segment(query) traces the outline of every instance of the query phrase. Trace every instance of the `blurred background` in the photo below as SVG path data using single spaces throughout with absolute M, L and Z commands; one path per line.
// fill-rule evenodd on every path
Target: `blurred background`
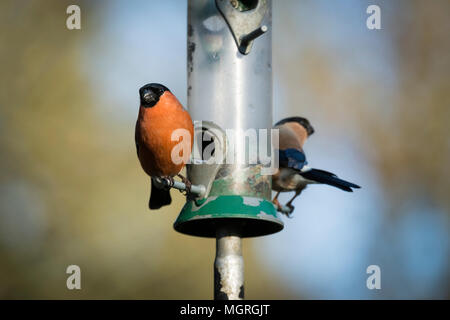
M 138 88 L 149 81 L 166 84 L 186 105 L 186 45 L 187 1 L 0 1 L 0 299 L 86 298 L 93 299 L 212 299 L 215 240 L 187 236 L 174 232 L 172 225 L 183 204 L 183 196 L 173 190 L 173 206 L 154 212 L 148 211 L 149 180 L 138 164 L 134 143 L 134 128 L 138 107 Z M 450 298 L 449 234 L 450 222 L 450 142 L 449 138 L 450 102 L 450 2 L 446 0 L 424 0 L 273 1 L 274 120 L 293 115 L 307 116 L 317 131 L 304 147 L 311 165 L 331 171 L 363 187 L 352 195 L 327 186 L 310 186 L 295 202 L 294 219 L 284 219 L 285 229 L 276 235 L 244 240 L 246 299 L 386 299 Z M 66 29 L 66 7 L 75 3 L 81 7 L 81 30 Z M 66 289 L 66 267 L 72 264 L 81 266 L 81 290 Z M 366 267 L 375 264 L 381 267 L 381 290 L 366 289 Z M 381 6 L 381 30 L 366 29 L 367 8 L 371 3 Z

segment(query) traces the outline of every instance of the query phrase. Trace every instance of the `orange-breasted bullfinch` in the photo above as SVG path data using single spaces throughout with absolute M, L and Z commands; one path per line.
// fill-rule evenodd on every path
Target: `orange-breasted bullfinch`
M 292 201 L 305 189 L 308 184 L 327 184 L 336 187 L 345 191 L 352 192 L 352 188 L 361 188 L 357 185 L 340 179 L 334 174 L 323 170 L 308 168 L 303 146 L 307 138 L 314 133 L 314 129 L 306 118 L 299 117 L 289 117 L 280 121 L 275 124 L 274 128 L 279 130 L 279 170 L 272 177 L 272 189 L 278 191 L 272 202 L 281 210 L 278 198 L 280 192 L 295 191 L 295 195 L 288 201 L 286 205 L 290 210 L 288 217 L 293 210 Z
M 135 140 L 138 158 L 143 169 L 151 178 L 151 193 L 149 203 L 149 209 L 158 209 L 171 203 L 171 199 L 169 189 L 165 188 L 159 188 L 155 182 L 155 178 L 159 178 L 166 179 L 173 184 L 173 177 L 177 175 L 185 182 L 189 191 L 190 184 L 188 180 L 180 174 L 180 172 L 189 158 L 192 147 L 194 130 L 193 123 L 189 114 L 168 88 L 160 84 L 155 83 L 151 83 L 144 86 L 139 90 L 140 100 L 140 106 L 135 131 Z M 178 129 L 182 129 L 190 135 L 189 139 L 181 137 L 179 140 L 173 140 L 173 132 Z M 182 156 L 182 161 L 172 159 L 173 153 L 172 151 L 177 144 L 180 148 L 179 156 Z

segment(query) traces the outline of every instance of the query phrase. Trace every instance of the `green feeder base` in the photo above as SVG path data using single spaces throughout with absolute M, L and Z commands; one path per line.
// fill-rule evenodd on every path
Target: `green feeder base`
M 226 227 L 237 231 L 241 237 L 250 237 L 261 236 L 275 233 L 282 230 L 284 225 L 278 214 L 274 205 L 270 202 L 263 199 L 252 197 L 233 195 L 225 195 L 223 196 L 212 196 L 204 199 L 193 201 L 188 201 L 183 208 L 174 225 L 175 230 L 181 233 L 203 237 L 216 237 L 216 231 L 220 228 Z

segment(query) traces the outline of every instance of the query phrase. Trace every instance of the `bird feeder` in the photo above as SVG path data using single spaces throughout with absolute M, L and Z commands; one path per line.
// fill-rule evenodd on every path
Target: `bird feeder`
M 252 148 L 266 146 L 268 151 L 272 153 L 270 130 L 272 126 L 271 0 L 265 0 L 188 0 L 188 44 L 187 62 L 188 70 L 188 109 L 195 122 L 195 134 L 191 162 L 187 167 L 187 175 L 192 184 L 204 187 L 200 194 L 191 194 L 174 224 L 174 229 L 184 234 L 217 238 L 217 252 L 215 270 L 216 286 L 215 299 L 238 299 L 243 297 L 243 273 L 240 238 L 267 235 L 283 230 L 283 224 L 271 200 L 271 175 L 263 173 L 267 164 L 261 163 L 260 158 L 250 162 Z M 235 270 L 226 273 L 235 279 L 226 279 L 222 270 L 228 258 L 235 262 Z M 222 158 L 222 163 L 211 162 L 204 154 L 209 149 L 216 158 Z M 226 281 L 235 283 L 224 290 Z M 245 164 L 238 161 L 245 158 Z

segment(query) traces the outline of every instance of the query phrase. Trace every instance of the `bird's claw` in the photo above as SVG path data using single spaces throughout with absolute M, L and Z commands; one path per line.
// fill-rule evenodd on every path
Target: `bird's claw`
M 185 189 L 183 190 L 179 190 L 182 194 L 187 195 L 191 193 L 191 189 L 192 183 L 188 180 L 182 182 L 185 184 Z
M 292 218 L 292 214 L 295 208 L 292 204 L 286 204 L 286 207 L 289 208 L 289 212 L 283 212 L 288 218 Z
M 277 199 L 273 199 L 272 202 L 276 207 L 278 212 L 279 211 L 282 212 L 282 207 Z
M 172 188 L 174 184 L 174 180 L 173 177 L 169 176 L 163 178 L 166 182 L 166 188 L 168 189 Z
M 184 182 L 186 186 L 186 194 L 190 194 L 191 190 L 192 184 L 189 180 L 185 179 L 187 180 L 185 181 Z
M 292 204 L 289 203 L 284 206 L 281 205 L 277 199 L 274 199 L 272 202 L 276 207 L 278 211 L 285 215 L 289 218 L 292 218 L 292 214 L 295 208 Z M 290 210 L 286 210 L 287 207 Z
M 181 193 L 186 192 L 183 194 L 187 195 L 191 193 L 191 191 L 192 183 L 185 177 L 183 175 L 179 174 L 178 176 L 180 177 L 182 181 L 185 185 L 185 190 L 180 190 Z

